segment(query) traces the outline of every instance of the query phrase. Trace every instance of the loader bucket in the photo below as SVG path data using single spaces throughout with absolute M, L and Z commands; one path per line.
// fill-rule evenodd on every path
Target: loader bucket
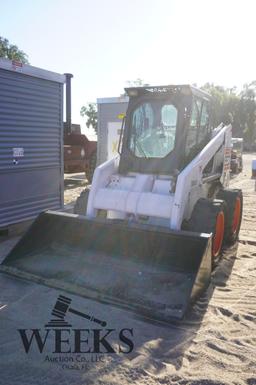
M 134 311 L 148 317 L 167 321 L 182 319 L 190 303 L 208 284 L 211 272 L 211 235 L 169 230 L 142 226 L 144 227 L 100 220 L 93 220 L 80 216 L 49 211 L 39 215 L 26 234 L 6 257 L 1 266 L 1 270 L 26 279 L 104 302 L 120 306 Z

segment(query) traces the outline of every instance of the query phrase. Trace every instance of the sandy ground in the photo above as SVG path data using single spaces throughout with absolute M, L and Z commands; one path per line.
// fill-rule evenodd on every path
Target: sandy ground
M 210 286 L 201 298 L 196 302 L 184 321 L 178 324 L 165 325 L 158 323 L 151 323 L 139 318 L 135 314 L 81 297 L 70 295 L 73 307 L 107 322 L 108 327 L 115 330 L 110 340 L 117 347 L 118 339 L 115 332 L 123 328 L 133 329 L 134 350 L 128 354 L 104 354 L 101 362 L 72 362 L 71 358 L 76 360 L 78 355 L 70 353 L 63 355 L 52 353 L 53 335 L 48 338 L 44 351 L 41 355 L 34 344 L 29 354 L 25 353 L 17 329 L 39 329 L 45 334 L 44 325 L 52 318 L 50 314 L 59 294 L 68 295 L 63 292 L 13 278 L 0 273 L 0 385 L 27 384 L 104 384 L 108 385 L 129 384 L 140 384 L 217 385 L 221 384 L 252 385 L 256 384 L 256 194 L 254 190 L 255 182 L 250 179 L 251 159 L 256 158 L 256 154 L 245 154 L 244 159 L 244 173 L 232 178 L 231 186 L 242 188 L 244 193 L 244 214 L 239 242 L 230 249 L 224 252 L 222 260 L 213 274 Z M 95 328 L 95 324 L 77 317 L 70 313 L 66 318 L 76 328 Z M 0 245 L 1 260 L 17 240 L 13 237 Z M 81 186 L 68 189 L 67 203 L 73 200 Z M 50 363 L 45 360 L 47 356 L 65 358 L 72 364 L 60 362 Z M 82 357 L 88 359 L 93 355 L 83 354 Z
M 74 174 L 65 174 L 64 177 L 64 204 L 66 205 L 70 205 L 70 206 L 74 205 L 77 198 L 83 190 L 87 184 L 87 180 L 85 178 L 85 174 L 83 173 L 76 173 Z

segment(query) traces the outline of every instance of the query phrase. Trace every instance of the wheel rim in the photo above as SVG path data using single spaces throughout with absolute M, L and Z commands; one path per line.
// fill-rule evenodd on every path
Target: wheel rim
M 237 232 L 239 227 L 241 214 L 241 201 L 240 197 L 237 197 L 236 200 L 234 212 L 234 215 L 232 225 L 232 229 L 233 235 L 236 235 Z
M 213 238 L 213 255 L 214 257 L 218 256 L 221 250 L 222 245 L 224 236 L 224 212 L 222 211 L 218 213 L 216 220 L 215 234 Z

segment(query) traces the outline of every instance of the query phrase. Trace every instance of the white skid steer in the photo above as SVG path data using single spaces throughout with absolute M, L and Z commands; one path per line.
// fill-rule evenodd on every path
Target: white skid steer
M 167 320 L 182 319 L 189 305 L 208 285 L 213 267 L 218 261 L 224 244 L 235 242 L 239 233 L 242 215 L 242 194 L 240 190 L 228 190 L 231 152 L 231 126 L 221 125 L 213 130 L 211 123 L 211 99 L 207 93 L 187 85 L 175 86 L 147 87 L 130 88 L 126 90 L 129 96 L 129 105 L 122 127 L 119 146 L 119 155 L 96 168 L 90 191 L 84 191 L 79 198 L 75 208 L 78 215 L 66 214 L 50 211 L 40 214 L 27 233 L 4 260 L 1 270 L 51 286 L 133 310 L 155 319 Z

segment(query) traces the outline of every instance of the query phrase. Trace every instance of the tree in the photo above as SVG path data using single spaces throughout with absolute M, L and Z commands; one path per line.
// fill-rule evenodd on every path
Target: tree
M 239 103 L 239 98 L 234 91 L 235 87 L 229 89 L 225 89 L 224 87 L 216 85 L 210 83 L 206 83 L 202 88 L 204 90 L 208 92 L 212 96 L 213 114 L 213 125 L 216 126 L 222 122 L 226 124 L 230 123 L 234 124 L 235 119 Z
M 207 83 L 202 87 L 205 90 L 212 96 L 213 110 L 213 123 L 216 127 L 220 122 L 227 123 L 232 123 L 233 136 L 235 137 L 239 136 L 244 138 L 245 148 L 250 149 L 256 148 L 256 101 L 255 103 L 256 95 L 256 80 L 248 84 L 245 84 L 242 91 L 238 94 L 236 87 L 229 88 L 225 88 L 221 86 L 217 86 L 213 84 Z
M 87 103 L 87 105 L 86 106 L 82 106 L 80 111 L 80 115 L 84 117 L 87 117 L 86 125 L 88 129 L 91 125 L 97 134 L 97 126 L 98 122 L 97 113 L 97 107 L 96 103 Z
M 240 94 L 241 100 L 241 110 L 240 112 L 244 123 L 243 128 L 243 132 L 246 143 L 249 145 L 248 148 L 256 149 L 256 81 L 244 85 L 242 90 Z
M 139 78 L 135 79 L 137 80 L 131 81 L 126 81 L 128 87 L 141 87 L 145 86 L 143 87 L 149 86 L 149 84 L 144 82 L 146 81 L 142 80 L 144 79 Z
M 145 86 L 143 87 L 149 86 L 149 84 L 144 82 L 144 80 L 140 78 L 135 79 L 137 80 L 129 81 L 131 80 L 127 81 L 126 82 L 126 87 L 141 87 Z M 120 94 L 121 97 L 127 96 L 126 92 Z
M 16 60 L 21 62 L 25 64 L 28 64 L 28 57 L 26 53 L 25 53 L 21 50 L 15 45 L 11 44 L 7 39 L 0 36 L 0 57 L 12 60 Z

